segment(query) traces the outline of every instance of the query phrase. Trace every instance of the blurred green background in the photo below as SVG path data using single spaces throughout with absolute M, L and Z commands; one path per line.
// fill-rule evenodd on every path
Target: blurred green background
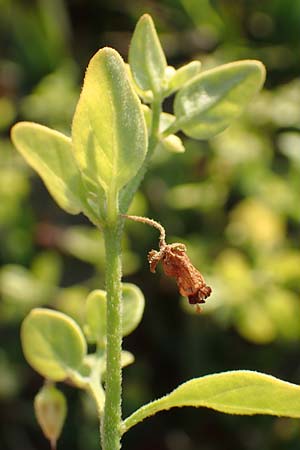
M 10 126 L 18 120 L 33 120 L 69 133 L 71 120 L 88 60 L 101 46 L 113 46 L 126 60 L 131 33 L 139 16 L 146 11 L 153 16 L 170 64 L 178 66 L 193 59 L 200 59 L 205 69 L 239 59 L 255 58 L 263 61 L 268 72 L 265 89 L 252 103 L 245 114 L 228 130 L 208 142 L 185 140 L 186 154 L 158 153 L 132 208 L 131 213 L 151 216 L 165 225 L 170 243 L 176 239 L 186 243 L 191 258 L 214 290 L 200 317 L 178 296 L 175 284 L 160 273 L 155 276 L 149 273 L 146 257 L 148 251 L 157 245 L 157 232 L 141 224 L 128 223 L 124 249 L 124 280 L 138 284 L 145 293 L 147 302 L 143 323 L 126 341 L 126 348 L 136 355 L 136 363 L 124 370 L 124 416 L 145 402 L 162 395 L 187 379 L 211 373 L 241 368 L 261 371 L 300 384 L 300 262 L 299 231 L 300 209 L 299 197 L 300 151 L 300 0 L 284 0 L 0 0 L 0 272 L 0 450 L 42 450 L 50 448 L 36 424 L 31 401 L 43 381 L 25 362 L 19 340 L 20 322 L 32 307 L 42 305 L 58 308 L 82 322 L 84 299 L 91 288 L 103 287 L 104 259 L 102 237 L 83 217 L 69 216 L 57 208 L 40 180 L 16 153 L 9 141 Z M 300 426 L 299 421 L 266 417 L 240 417 L 223 415 L 207 410 L 186 408 L 162 413 L 130 430 L 123 440 L 124 450 L 300 450 Z M 61 385 L 68 398 L 69 414 L 58 449 L 95 450 L 98 444 L 98 430 L 94 407 L 82 393 Z M 171 110 L 171 99 L 166 102 L 166 110 Z

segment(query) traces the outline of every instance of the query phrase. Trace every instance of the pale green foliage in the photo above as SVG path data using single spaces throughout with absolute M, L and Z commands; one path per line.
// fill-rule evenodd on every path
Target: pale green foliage
M 93 290 L 88 296 L 86 300 L 86 312 L 84 332 L 85 332 L 88 342 L 93 343 L 98 343 L 102 347 L 104 347 L 106 342 L 106 292 L 103 290 Z
M 91 292 L 86 301 L 86 323 L 85 330 L 89 342 L 96 343 L 102 347 L 106 345 L 106 292 L 103 290 L 96 290 Z M 122 283 L 122 335 L 125 336 L 131 333 L 139 324 L 142 318 L 145 300 L 142 292 L 136 285 L 129 283 Z
M 159 142 L 157 148 L 158 151 L 163 149 L 173 153 L 181 153 L 185 152 L 185 148 L 183 142 L 179 137 L 174 134 L 170 134 L 165 137 L 162 137 Z M 173 114 L 163 113 L 160 115 L 159 130 L 162 136 L 165 131 L 175 122 L 176 118 Z
M 122 335 L 125 336 L 129 335 L 136 328 L 140 322 L 143 316 L 145 300 L 142 291 L 135 285 L 131 283 L 123 283 L 122 288 L 123 299 L 122 312 Z
M 61 133 L 38 124 L 27 122 L 17 123 L 12 130 L 12 139 L 16 147 L 28 162 L 40 175 L 53 197 L 63 209 L 72 214 L 83 212 L 98 225 L 106 214 L 106 196 L 110 193 L 116 195 L 121 188 L 132 179 L 142 164 L 147 151 L 147 132 L 141 103 L 128 78 L 124 62 L 115 50 L 106 48 L 99 51 L 92 59 L 87 70 L 83 89 L 76 110 L 73 121 L 72 140 Z
M 147 91 L 152 91 L 157 96 L 161 95 L 163 88 L 163 81 L 167 64 L 165 56 L 155 29 L 152 19 L 149 15 L 145 14 L 139 21 L 136 26 L 131 42 L 129 52 L 129 62 L 135 81 L 140 89 Z
M 198 75 L 201 69 L 201 62 L 195 60 L 181 67 L 177 70 L 174 69 L 174 73 L 170 78 L 168 82 L 168 95 L 176 91 L 182 87 L 189 81 L 195 77 L 197 75 Z
M 105 192 L 119 190 L 134 176 L 141 165 L 145 156 L 147 147 L 147 134 L 141 104 L 128 79 L 126 69 L 123 61 L 117 52 L 112 49 L 106 48 L 96 53 L 91 60 L 87 69 L 83 88 L 73 121 L 72 134 L 75 155 L 85 179 L 89 181 L 96 186 L 100 186 Z
M 166 150 L 172 153 L 181 153 L 185 152 L 185 148 L 181 139 L 177 136 L 173 134 L 170 135 L 160 140 L 158 148 L 162 147 L 161 148 Z
M 211 375 L 200 378 L 191 380 L 183 384 L 169 394 L 157 400 L 142 407 L 124 421 L 123 430 L 125 432 L 130 428 L 148 417 L 160 411 L 167 410 L 174 407 L 190 406 L 199 407 L 207 407 L 225 413 L 246 415 L 263 414 L 299 418 L 300 416 L 300 387 L 294 384 L 288 383 L 271 376 L 257 372 L 245 371 L 234 371 Z
M 133 363 L 134 361 L 134 356 L 131 352 L 127 351 L 122 351 L 121 354 L 121 364 L 122 368 L 127 366 Z
M 38 172 L 53 197 L 57 202 L 61 208 L 72 214 L 77 214 L 83 210 L 83 206 L 81 201 L 82 193 L 82 185 L 81 176 L 75 162 L 74 156 L 72 152 L 72 144 L 71 139 L 59 132 L 38 124 L 27 122 L 22 122 L 15 125 L 12 130 L 12 140 L 16 147 L 29 164 Z
M 199 75 L 184 86 L 178 93 L 175 98 L 174 108 L 176 117 L 175 127 L 182 129 L 188 136 L 199 139 L 207 139 L 224 130 L 233 120 L 239 116 L 244 108 L 261 87 L 265 79 L 265 70 L 263 65 L 258 61 L 253 61 L 249 60 L 227 64 L 205 72 Z
M 86 343 L 83 334 L 81 330 L 74 320 L 59 312 L 47 309 L 36 308 L 31 311 L 22 324 L 21 334 L 23 351 L 27 360 L 41 375 L 54 381 L 58 381 L 66 379 L 73 370 L 77 370 L 80 366 L 86 353 Z

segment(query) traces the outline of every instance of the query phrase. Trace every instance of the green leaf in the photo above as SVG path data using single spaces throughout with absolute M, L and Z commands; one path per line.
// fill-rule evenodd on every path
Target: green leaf
M 127 336 L 137 327 L 141 320 L 143 315 L 145 302 L 143 293 L 137 286 L 131 283 L 123 283 L 122 286 L 123 301 L 122 322 L 122 335 Z
M 86 324 L 84 329 L 90 343 L 97 343 L 102 346 L 105 346 L 106 338 L 106 292 L 102 290 L 95 290 L 90 293 L 87 299 L 86 308 Z M 145 300 L 142 292 L 136 285 L 129 283 L 123 283 L 122 286 L 122 335 L 126 336 L 132 332 L 137 327 L 141 320 L 143 313 Z
M 121 352 L 121 367 L 123 368 L 133 363 L 135 359 L 133 354 L 130 352 L 125 350 Z
M 169 95 L 174 92 L 181 88 L 189 81 L 197 75 L 198 75 L 201 69 L 201 62 L 199 61 L 193 61 L 176 70 L 172 77 L 170 79 L 168 83 L 168 95 Z
M 170 127 L 175 122 L 176 118 L 173 114 L 165 113 L 164 112 L 160 114 L 159 123 L 159 132 L 162 133 Z
M 165 71 L 167 67 L 167 62 L 151 17 L 147 13 L 140 18 L 137 24 L 133 34 L 129 50 L 129 55 L 128 57 L 131 70 L 136 83 L 142 90 L 147 91 L 151 90 L 156 95 L 162 92 L 165 75 Z
M 172 134 L 168 136 L 159 141 L 159 143 L 157 147 L 159 150 L 162 149 L 172 153 L 181 153 L 185 152 L 185 148 L 181 139 L 177 136 L 173 134 Z
M 81 95 L 74 116 L 72 134 L 75 154 L 79 166 L 84 176 L 85 183 L 89 183 L 90 189 L 101 195 L 110 191 L 115 192 L 120 189 L 133 178 L 143 162 L 147 148 L 147 132 L 140 100 L 134 91 L 127 75 L 125 65 L 121 57 L 114 49 L 104 48 L 97 52 L 91 60 L 88 66 Z
M 60 381 L 66 378 L 81 365 L 86 352 L 86 343 L 81 330 L 74 320 L 62 313 L 48 309 L 43 309 L 37 308 L 32 310 L 28 316 L 24 319 L 21 330 L 21 338 L 24 355 L 31 366 L 43 376 L 54 381 Z
M 156 150 L 160 151 L 161 150 L 165 150 L 172 153 L 183 153 L 185 150 L 182 140 L 177 136 L 173 134 L 167 134 L 164 136 L 164 131 L 168 129 L 174 123 L 176 119 L 174 115 L 167 113 L 161 113 L 160 117 L 159 126 L 159 130 L 160 134 L 164 137 L 160 137 Z
M 88 342 L 93 343 L 98 343 L 102 347 L 104 347 L 106 342 L 106 292 L 103 290 L 93 290 L 88 296 L 86 300 L 86 324 L 84 330 L 87 337 Z
M 123 426 L 123 434 L 132 427 L 146 418 L 153 415 L 162 410 L 168 410 L 173 407 L 191 406 L 198 407 L 207 407 L 225 413 L 246 415 L 263 414 L 296 418 L 300 418 L 300 387 L 296 385 L 278 379 L 272 376 L 261 373 L 241 370 L 205 376 L 201 378 L 191 380 L 183 384 L 169 394 L 140 408 L 124 421 Z
M 138 95 L 143 101 L 145 103 L 152 103 L 153 101 L 153 95 L 152 91 L 148 90 L 149 91 L 145 91 L 141 89 L 140 88 L 135 81 L 135 80 L 132 74 L 130 66 L 128 63 L 125 63 L 125 65 L 127 72 L 128 77 L 133 86 L 134 89 Z M 146 105 L 142 104 L 142 107 Z
M 172 133 L 176 129 L 181 129 L 190 137 L 201 139 L 207 139 L 224 130 L 235 118 L 239 116 L 247 104 L 262 86 L 265 79 L 265 68 L 261 62 L 253 60 L 245 60 L 224 65 L 200 74 L 189 82 L 177 93 L 174 104 L 174 109 L 176 117 L 176 123 L 172 125 Z
M 82 189 L 81 175 L 76 165 L 72 150 L 72 144 L 71 139 L 59 132 L 38 124 L 29 122 L 20 122 L 13 127 L 11 133 L 12 141 L 18 150 L 34 170 L 38 172 L 52 196 L 62 209 L 72 214 L 78 214 L 83 208 L 81 203 Z

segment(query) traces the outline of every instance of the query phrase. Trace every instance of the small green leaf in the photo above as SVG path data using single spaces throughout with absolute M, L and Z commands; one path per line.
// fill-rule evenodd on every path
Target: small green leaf
M 300 418 L 300 386 L 283 381 L 272 376 L 261 373 L 241 370 L 211 375 L 196 379 L 191 380 L 183 384 L 169 394 L 140 408 L 124 421 L 123 426 L 123 434 L 132 427 L 146 418 L 151 416 L 162 410 L 168 410 L 173 407 L 191 406 L 198 407 L 205 407 L 229 414 L 237 414 L 246 415 L 263 414 L 296 418 Z
M 166 59 L 151 17 L 147 13 L 140 18 L 137 24 L 133 34 L 129 50 L 129 57 L 128 57 L 131 70 L 136 83 L 143 91 L 153 91 L 154 95 L 158 94 L 162 91 L 167 64 Z
M 101 346 L 105 346 L 106 340 L 106 292 L 102 290 L 95 290 L 90 293 L 87 299 L 86 308 L 86 319 L 85 332 L 90 343 L 97 343 Z M 129 283 L 123 283 L 122 286 L 122 335 L 125 336 L 129 334 L 137 327 L 141 320 L 144 309 L 144 297 L 142 292 L 136 285 Z
M 106 292 L 103 290 L 93 290 L 88 296 L 86 300 L 86 325 L 84 329 L 88 342 L 93 343 L 98 343 L 102 347 L 104 347 L 106 342 Z
M 20 122 L 13 126 L 11 133 L 13 143 L 32 168 L 38 172 L 52 196 L 62 209 L 72 214 L 78 214 L 83 208 L 81 203 L 82 191 L 82 183 L 80 173 L 76 165 L 72 150 L 72 144 L 71 139 L 59 132 L 38 124 L 29 122 Z
M 88 66 L 81 95 L 74 115 L 72 135 L 75 154 L 78 164 L 84 176 L 85 181 L 96 194 L 111 191 L 115 192 L 120 189 L 133 178 L 144 160 L 147 148 L 147 132 L 140 100 L 134 91 L 127 75 L 125 65 L 121 57 L 114 49 L 104 48 L 97 52 L 91 60 Z
M 198 75 L 201 69 L 201 62 L 199 61 L 193 61 L 176 70 L 172 77 L 170 79 L 168 85 L 168 95 L 178 90 L 183 87 L 186 83 L 192 79 L 197 75 Z
M 32 310 L 23 322 L 21 330 L 21 336 L 23 351 L 27 360 L 32 367 L 43 376 L 54 381 L 61 381 L 68 377 L 72 371 L 76 370 L 81 365 L 86 352 L 86 343 L 81 330 L 74 320 L 62 313 L 48 309 L 43 309 L 37 308 Z
M 174 132 L 173 128 L 183 130 L 185 134 L 191 137 L 201 139 L 207 139 L 219 133 L 229 126 L 233 119 L 239 116 L 244 108 L 262 86 L 265 79 L 265 68 L 261 62 L 253 60 L 245 60 L 224 65 L 202 73 L 195 77 L 188 83 L 177 93 L 174 104 L 174 109 L 176 117 L 176 123 L 172 125 L 172 132 Z
M 134 359 L 134 355 L 130 352 L 125 350 L 121 352 L 121 367 L 123 368 L 133 363 L 135 358 Z
M 143 315 L 145 302 L 143 293 L 137 286 L 131 283 L 123 283 L 122 287 L 123 299 L 122 324 L 122 335 L 127 336 L 137 327 L 141 320 Z
M 172 134 L 168 136 L 159 141 L 157 148 L 161 148 L 169 152 L 174 153 L 181 153 L 185 152 L 185 148 L 182 141 L 178 136 Z
M 156 148 L 159 152 L 161 150 L 165 150 L 172 153 L 183 153 L 185 150 L 182 140 L 177 136 L 173 134 L 169 134 L 167 133 L 164 135 L 165 130 L 172 126 L 176 119 L 174 115 L 167 113 L 161 113 L 160 118 L 159 127 L 159 131 L 161 135 L 160 139 Z
M 149 91 L 144 91 L 141 89 L 140 88 L 135 81 L 131 71 L 130 65 L 127 63 L 125 63 L 125 65 L 127 72 L 128 77 L 133 86 L 134 89 L 138 95 L 143 101 L 145 103 L 152 103 L 153 101 L 153 95 L 152 91 L 148 90 Z M 146 106 L 142 104 L 142 108 L 144 106 Z
M 163 134 L 164 131 L 171 127 L 174 122 L 175 122 L 176 118 L 173 114 L 165 113 L 164 112 L 160 114 L 159 127 L 159 132 Z

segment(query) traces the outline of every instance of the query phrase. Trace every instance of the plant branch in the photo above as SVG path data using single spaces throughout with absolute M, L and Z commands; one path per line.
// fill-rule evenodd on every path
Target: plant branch
M 121 349 L 122 345 L 121 326 L 121 241 L 121 237 L 123 222 L 119 217 L 114 222 L 110 222 L 104 229 L 104 234 L 106 253 L 106 281 L 107 303 L 107 350 L 106 373 L 106 381 L 105 392 L 106 394 L 103 421 L 101 431 L 102 450 L 119 450 L 121 446 L 120 441 L 121 407 L 121 384 L 122 380 L 121 371 Z M 116 205 L 110 205 L 111 220 L 114 218 L 113 210 L 117 215 L 117 209 Z

